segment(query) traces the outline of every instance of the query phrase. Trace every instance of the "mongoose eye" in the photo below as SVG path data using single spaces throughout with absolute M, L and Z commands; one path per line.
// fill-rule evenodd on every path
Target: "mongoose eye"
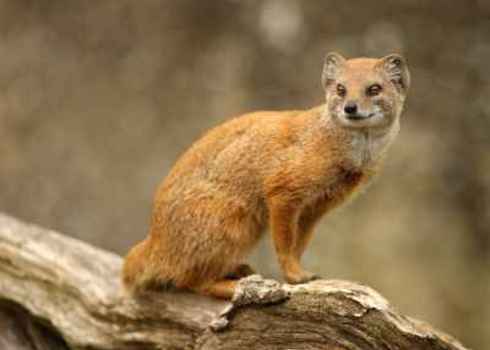
M 382 87 L 378 84 L 373 84 L 367 88 L 366 93 L 369 96 L 375 96 L 379 94 L 382 90 Z
M 337 84 L 336 90 L 338 95 L 342 97 L 344 97 L 346 94 L 346 88 L 341 84 Z

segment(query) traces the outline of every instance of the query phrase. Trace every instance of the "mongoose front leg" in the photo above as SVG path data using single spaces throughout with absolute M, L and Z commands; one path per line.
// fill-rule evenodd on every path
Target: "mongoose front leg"
M 299 222 L 298 229 L 298 237 L 294 248 L 294 252 L 299 261 L 301 259 L 313 235 L 314 231 L 314 224 L 317 220 L 311 220 L 311 218 L 307 218 L 312 221 L 305 222 L 307 219 L 302 217 Z
M 296 242 L 295 249 L 295 253 L 300 260 L 302 256 L 313 235 L 315 226 L 320 219 L 327 211 L 330 203 L 327 201 L 321 201 L 321 202 L 305 208 L 301 214 L 298 221 L 298 238 Z
M 287 282 L 295 284 L 307 282 L 317 277 L 314 274 L 304 270 L 301 266 L 295 247 L 298 240 L 298 226 L 299 206 L 294 203 L 279 199 L 270 200 L 269 208 L 270 212 L 270 220 L 272 235 L 279 262 L 285 278 Z

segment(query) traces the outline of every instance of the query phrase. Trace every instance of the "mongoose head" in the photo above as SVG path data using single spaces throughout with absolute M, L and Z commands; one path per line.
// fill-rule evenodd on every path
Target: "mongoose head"
M 374 128 L 379 130 L 388 129 L 397 122 L 400 116 L 410 83 L 410 76 L 405 59 L 400 55 L 392 54 L 379 59 L 365 58 L 347 59 L 336 53 L 330 53 L 326 56 L 322 76 L 322 82 L 326 95 L 326 105 L 329 112 L 335 122 L 346 128 L 361 129 Z

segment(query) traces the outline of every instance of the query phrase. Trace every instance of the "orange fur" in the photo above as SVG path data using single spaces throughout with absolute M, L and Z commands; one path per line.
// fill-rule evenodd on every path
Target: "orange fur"
M 314 278 L 313 274 L 302 269 L 300 259 L 310 239 L 316 223 L 327 211 L 343 202 L 375 173 L 386 149 L 392 141 L 398 129 L 398 120 L 406 92 L 393 80 L 387 58 L 346 60 L 337 54 L 325 63 L 324 80 L 327 104 L 304 111 L 256 112 L 233 119 L 213 129 L 191 146 L 175 165 L 156 193 L 149 237 L 130 251 L 126 259 L 123 272 L 123 281 L 126 287 L 134 291 L 148 288 L 153 285 L 168 284 L 223 298 L 231 298 L 236 284 L 229 276 L 234 275 L 240 277 L 252 271 L 241 264 L 258 241 L 269 223 L 278 258 L 286 280 L 291 283 L 302 283 Z M 333 82 L 342 81 L 350 92 L 343 99 L 353 98 L 368 109 L 371 101 L 363 94 L 366 82 L 375 81 L 383 85 L 383 101 L 371 102 L 383 108 L 383 123 L 361 127 L 342 124 L 338 119 L 342 102 L 336 94 Z

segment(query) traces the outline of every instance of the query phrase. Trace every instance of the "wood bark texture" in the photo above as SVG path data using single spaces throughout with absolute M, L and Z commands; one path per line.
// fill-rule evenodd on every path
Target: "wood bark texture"
M 294 286 L 283 284 L 254 275 L 242 280 L 233 303 L 216 300 L 181 291 L 164 291 L 148 294 L 136 300 L 124 294 L 119 279 L 122 257 L 52 231 L 24 223 L 0 213 L 0 349 L 205 349 L 209 350 L 230 349 L 418 349 L 462 350 L 466 349 L 456 340 L 419 321 L 401 315 L 379 294 L 369 287 L 347 281 L 333 280 L 319 280 L 307 284 Z

